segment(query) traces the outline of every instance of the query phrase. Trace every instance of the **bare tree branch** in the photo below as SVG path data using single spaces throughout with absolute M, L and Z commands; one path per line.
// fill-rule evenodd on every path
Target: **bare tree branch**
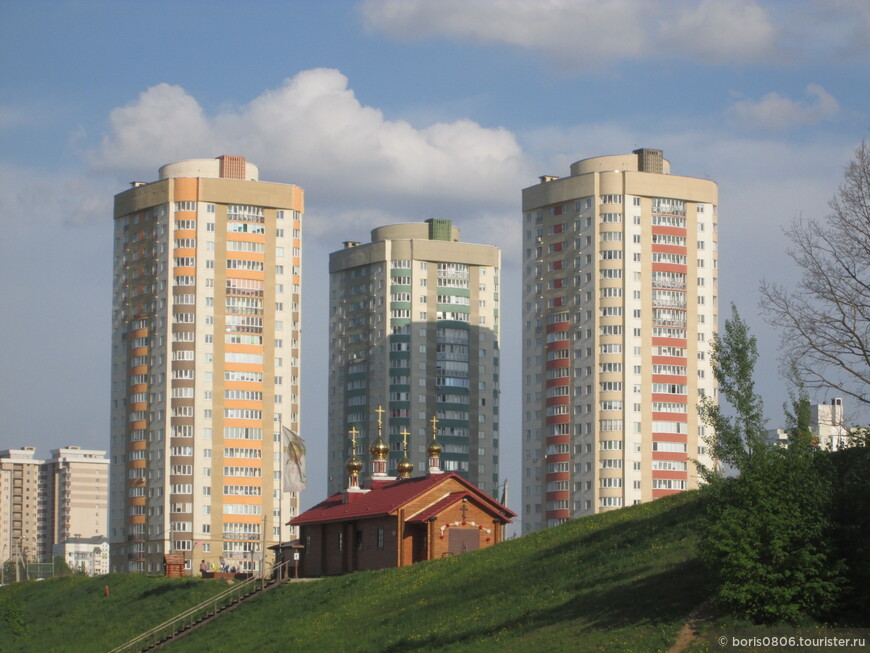
M 782 334 L 781 362 L 785 370 L 794 370 L 808 389 L 834 389 L 866 405 L 870 405 L 870 145 L 863 141 L 855 151 L 855 156 L 845 170 L 843 182 L 829 204 L 831 212 L 822 219 L 797 218 L 785 233 L 791 244 L 787 252 L 802 271 L 797 284 L 789 288 L 764 280 L 761 285 L 762 309 L 768 322 L 780 329 Z

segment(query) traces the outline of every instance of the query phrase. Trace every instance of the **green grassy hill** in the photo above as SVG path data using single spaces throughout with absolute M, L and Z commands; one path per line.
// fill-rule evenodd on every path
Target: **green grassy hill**
M 359 573 L 307 583 L 295 583 L 270 591 L 166 648 L 170 651 L 236 652 L 304 649 L 308 653 L 337 650 L 366 652 L 455 651 L 667 651 L 690 612 L 710 595 L 709 579 L 696 554 L 700 502 L 697 493 L 684 493 L 655 502 L 570 522 L 560 527 L 512 540 L 490 549 L 400 569 Z M 0 651 L 104 651 L 224 586 L 192 579 L 184 581 L 111 575 L 102 579 L 63 579 L 0 589 Z M 101 595 L 105 583 L 114 588 L 109 600 Z
M 68 653 L 105 652 L 194 605 L 226 589 L 222 583 L 209 583 L 196 579 L 177 579 L 129 574 L 113 574 L 99 577 L 71 576 L 19 583 L 0 588 L 0 650 L 4 653 L 30 651 Z M 109 597 L 104 591 L 108 585 Z

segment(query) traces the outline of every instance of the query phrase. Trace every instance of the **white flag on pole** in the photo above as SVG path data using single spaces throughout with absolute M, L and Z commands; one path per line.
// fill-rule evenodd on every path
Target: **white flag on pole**
M 283 466 L 282 472 L 283 480 L 283 492 L 299 492 L 307 488 L 305 468 L 305 442 L 299 435 L 286 427 L 282 427 L 283 454 L 282 452 Z

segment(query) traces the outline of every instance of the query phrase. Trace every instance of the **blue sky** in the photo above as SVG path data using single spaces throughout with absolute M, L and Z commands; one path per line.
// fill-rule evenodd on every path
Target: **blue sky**
M 504 249 L 502 472 L 519 489 L 520 190 L 544 174 L 566 175 L 573 160 L 645 147 L 662 148 L 674 174 L 712 178 L 720 185 L 720 314 L 734 301 L 757 334 L 761 351 L 758 380 L 772 426 L 779 425 L 786 392 L 777 372 L 777 334 L 758 317 L 758 283 L 763 278 L 788 283 L 794 277 L 781 229 L 798 215 L 823 216 L 854 149 L 870 128 L 870 4 L 863 0 L 793 1 L 729 0 L 373 0 L 358 2 L 48 0 L 0 1 L 0 272 L 4 318 L 0 325 L 0 448 L 36 445 L 41 455 L 66 444 L 108 449 L 112 198 L 132 180 L 154 181 L 159 165 L 182 159 L 241 153 L 260 166 L 262 180 L 298 184 L 306 190 L 303 272 L 303 435 L 309 443 L 312 484 L 302 503 L 310 505 L 324 493 L 326 406 L 327 255 L 346 239 L 366 240 L 372 226 L 439 216 L 454 220 L 466 241 L 496 244 Z

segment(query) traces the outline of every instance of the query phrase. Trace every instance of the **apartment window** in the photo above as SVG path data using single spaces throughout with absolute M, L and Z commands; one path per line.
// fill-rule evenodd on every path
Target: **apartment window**
M 665 479 L 653 479 L 653 489 L 683 490 L 687 489 L 687 484 L 685 480 Z
M 667 442 L 662 442 L 654 441 L 652 444 L 652 451 L 679 453 L 686 453 L 687 449 L 687 445 L 685 443 Z

